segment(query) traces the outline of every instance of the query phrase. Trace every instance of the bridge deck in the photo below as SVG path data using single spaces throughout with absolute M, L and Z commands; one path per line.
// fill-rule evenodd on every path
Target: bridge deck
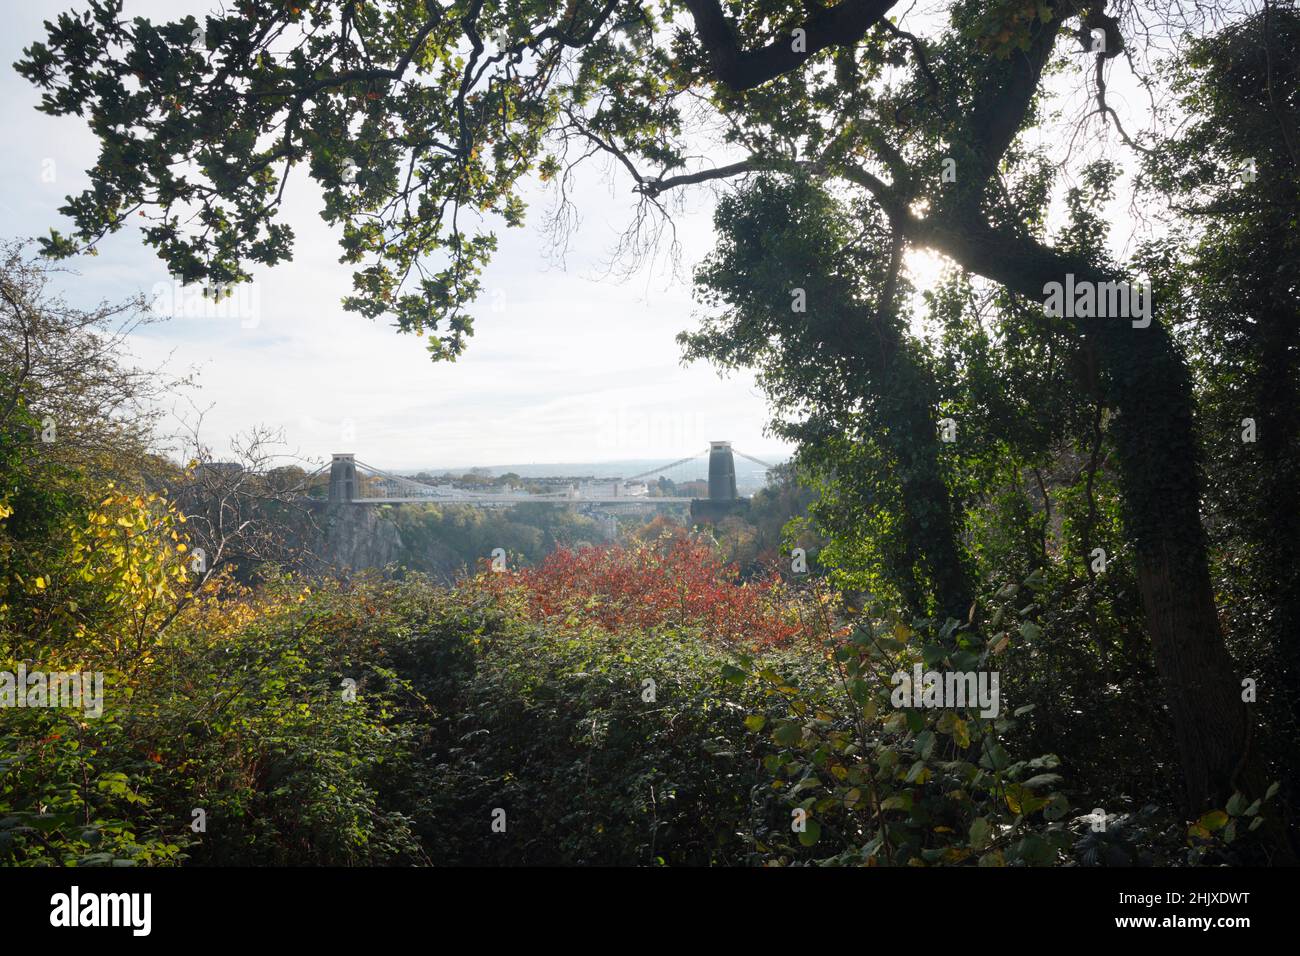
M 358 460 L 354 453 L 335 453 L 330 464 L 328 501 L 357 504 L 440 503 L 488 506 L 544 503 L 570 505 L 583 505 L 665 507 L 691 507 L 696 498 L 658 497 L 632 495 L 586 496 L 577 493 L 577 485 L 572 485 L 572 493 L 512 494 L 471 493 L 464 496 L 445 496 L 438 493 L 445 485 L 434 486 L 415 479 L 389 473 Z M 733 451 L 730 442 L 714 441 L 705 451 L 667 466 L 617 481 L 611 487 L 615 492 L 620 487 L 635 487 L 634 483 L 653 474 L 658 474 L 706 454 L 709 458 L 708 500 L 714 502 L 735 500 L 737 496 Z M 396 495 L 374 497 L 374 492 L 381 489 L 396 491 Z M 770 468 L 760 461 L 740 452 L 744 457 Z M 370 492 L 370 496 L 356 497 L 362 491 Z M 364 484 L 367 479 L 373 480 L 369 487 Z M 311 477 L 324 470 L 322 465 Z M 415 493 L 402 495 L 402 491 Z

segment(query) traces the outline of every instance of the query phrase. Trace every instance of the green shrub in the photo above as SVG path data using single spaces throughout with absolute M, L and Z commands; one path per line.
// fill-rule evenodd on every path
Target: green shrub
M 769 737 L 777 749 L 763 763 L 790 810 L 779 825 L 755 834 L 756 848 L 768 863 L 814 862 L 837 865 L 1046 865 L 1063 862 L 1073 838 L 1065 823 L 1071 804 L 1059 789 L 1058 758 L 1050 754 L 1027 760 L 1013 758 L 1002 741 L 1029 707 L 981 718 L 978 707 L 896 707 L 894 674 L 911 673 L 915 664 L 936 671 L 996 671 L 1000 644 L 983 640 L 974 628 L 949 620 L 942 628 L 927 620 L 909 626 L 896 618 L 862 619 L 846 634 L 827 640 L 827 650 L 835 666 L 835 679 L 827 684 L 804 685 L 793 676 L 743 656 L 729 675 L 733 681 L 758 684 L 769 701 L 781 702 L 783 713 L 774 722 L 761 713 L 751 717 L 750 728 Z
M 722 672 L 731 650 L 707 641 L 698 632 L 669 628 L 610 632 L 594 626 L 568 627 L 551 623 L 532 624 L 496 609 L 487 612 L 492 622 L 475 640 L 476 668 L 458 696 L 440 740 L 431 742 L 426 758 L 428 793 L 420 814 L 422 836 L 436 864 L 738 864 L 750 860 L 753 846 L 743 835 L 767 823 L 778 808 L 764 786 L 760 746 L 747 736 L 744 720 L 762 697 L 726 681 Z M 819 666 L 789 651 L 771 656 L 811 675 Z M 505 832 L 493 832 L 493 810 L 505 810 Z

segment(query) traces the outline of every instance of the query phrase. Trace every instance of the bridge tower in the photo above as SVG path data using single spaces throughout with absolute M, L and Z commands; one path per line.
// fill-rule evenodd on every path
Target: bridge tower
M 708 499 L 693 499 L 690 512 L 693 523 L 712 523 L 729 514 L 747 510 L 749 501 L 738 496 L 733 452 L 729 441 L 712 441 L 709 450 Z
M 733 501 L 738 497 L 733 454 L 730 441 L 712 441 L 710 445 L 708 481 L 708 496 L 710 501 Z
M 360 490 L 360 484 L 355 462 L 355 455 L 351 453 L 335 453 L 332 457 L 328 497 L 329 502 L 350 502 L 356 499 Z

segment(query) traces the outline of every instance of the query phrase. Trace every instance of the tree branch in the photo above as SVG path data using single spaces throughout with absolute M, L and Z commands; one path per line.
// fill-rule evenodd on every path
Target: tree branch
M 850 46 L 857 43 L 873 25 L 880 21 L 897 0 L 845 0 L 832 8 L 815 8 L 797 28 L 804 31 L 804 41 L 796 51 L 793 33 L 781 36 L 764 46 L 747 51 L 740 48 L 735 27 L 724 14 L 719 0 L 684 0 L 694 19 L 697 36 L 708 55 L 715 77 L 735 92 L 748 90 L 797 68 L 817 53 L 831 46 Z

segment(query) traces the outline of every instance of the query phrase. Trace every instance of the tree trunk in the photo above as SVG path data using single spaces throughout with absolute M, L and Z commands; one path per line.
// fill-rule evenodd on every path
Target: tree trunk
M 1282 695 L 1277 709 L 1289 715 L 1288 738 L 1281 747 L 1288 794 L 1293 801 L 1300 795 L 1300 742 L 1295 733 L 1300 724 L 1300 701 L 1292 690 L 1300 683 L 1300 397 L 1298 393 L 1297 364 L 1300 360 L 1300 310 L 1291 301 L 1264 309 L 1259 316 L 1257 366 L 1253 414 L 1258 420 L 1258 467 L 1262 472 L 1257 498 L 1247 504 L 1254 513 L 1247 525 L 1260 547 L 1261 565 L 1258 574 L 1273 613 L 1267 625 L 1279 666 L 1268 691 Z
M 934 405 L 921 380 L 923 376 L 910 355 L 902 358 L 913 374 L 899 384 L 893 421 L 884 442 L 896 459 L 905 511 L 903 534 L 918 547 L 917 563 L 930 583 L 935 613 L 941 618 L 950 617 L 965 620 L 973 600 L 972 582 L 959 548 L 957 506 L 944 478 L 939 457 L 940 443 Z
M 974 599 L 972 582 L 959 546 L 957 506 L 944 478 L 940 458 L 941 445 L 936 415 L 933 383 L 893 316 L 865 309 L 857 314 L 858 327 L 842 326 L 837 347 L 863 369 L 862 393 L 876 405 L 883 429 L 873 437 L 893 460 L 902 504 L 901 538 L 906 542 L 906 552 L 899 556 L 899 574 L 910 575 L 910 580 L 897 582 L 915 614 L 964 619 Z M 871 333 L 863 336 L 861 324 L 871 327 Z
M 1117 414 L 1111 431 L 1119 464 L 1126 526 L 1135 546 L 1136 569 L 1157 668 L 1162 680 L 1184 774 L 1186 810 L 1193 816 L 1212 806 L 1222 807 L 1234 789 L 1258 798 L 1266 785 L 1240 683 L 1226 649 L 1215 606 L 1207 556 L 1207 541 L 1200 514 L 1201 478 L 1199 452 L 1193 425 L 1194 399 L 1189 371 L 1164 326 L 1154 317 L 1149 327 L 1136 329 L 1126 317 L 1077 319 L 1081 334 L 1094 344 L 1101 362 L 1107 400 Z M 971 219 L 960 229 L 914 222 L 914 238 L 953 257 L 965 267 L 1035 301 L 1045 300 L 1044 286 L 1073 274 L 1076 282 L 1126 281 L 1125 277 L 1104 272 L 1088 262 L 1053 250 L 1027 237 L 1007 236 Z
M 1244 775 L 1253 755 L 1249 713 L 1221 633 L 1208 566 L 1207 541 L 1200 514 L 1201 471 L 1193 418 L 1193 396 L 1190 376 L 1165 328 L 1155 322 L 1148 328 L 1134 328 L 1122 318 L 1092 319 L 1085 334 L 1096 343 L 1103 368 L 1108 398 L 1118 412 L 1110 430 L 1119 464 L 1126 526 L 1135 543 L 1136 569 L 1157 668 L 1162 678 L 1185 777 L 1187 810 L 1194 816 L 1213 806 L 1222 807 L 1233 791 L 1246 788 Z

